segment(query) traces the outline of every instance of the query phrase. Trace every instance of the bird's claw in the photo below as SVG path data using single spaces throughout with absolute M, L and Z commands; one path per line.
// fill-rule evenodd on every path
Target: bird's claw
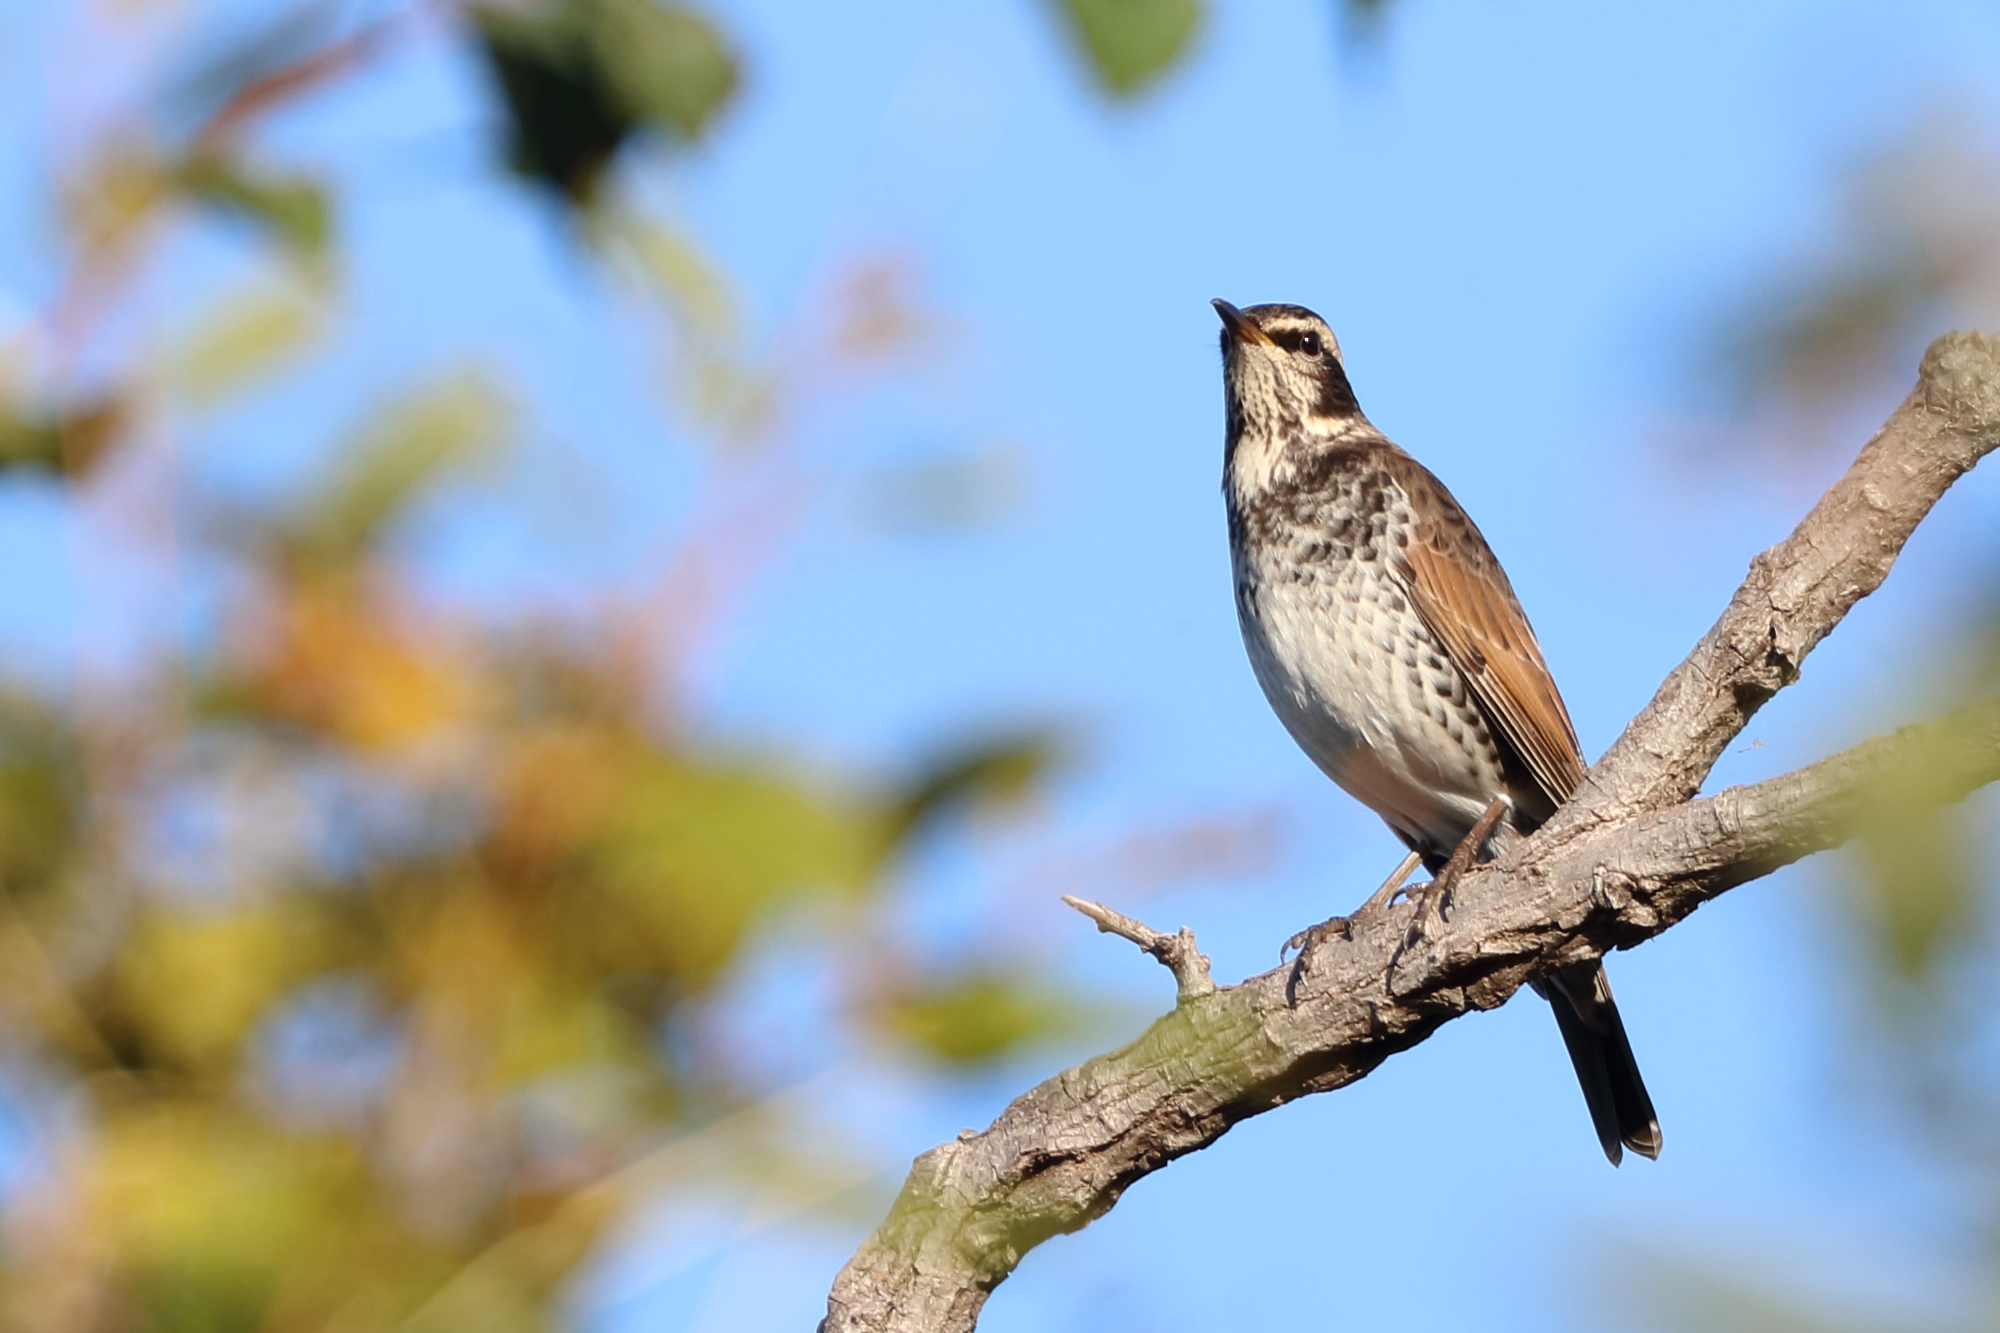
M 1296 933 L 1281 946 L 1280 961 L 1281 966 L 1293 949 L 1298 949 L 1298 954 L 1287 980 L 1286 989 L 1288 1004 L 1295 1007 L 1297 1002 L 1297 987 L 1310 966 L 1312 957 L 1320 945 L 1331 936 L 1337 935 L 1343 939 L 1351 940 L 1353 919 L 1348 916 L 1337 915 L 1319 924 Z
M 1509 807 L 1505 798 L 1496 798 L 1489 805 L 1472 829 L 1429 883 L 1408 888 L 1404 895 L 1416 906 L 1411 922 L 1390 961 L 1387 977 L 1392 991 L 1395 969 L 1405 953 L 1427 942 L 1433 926 L 1444 924 L 1456 883 L 1476 862 L 1478 854 Z
M 1344 939 L 1352 940 L 1352 917 L 1337 915 L 1326 921 L 1298 932 L 1289 938 L 1281 947 L 1279 964 L 1284 963 L 1293 950 L 1298 950 L 1302 959 L 1313 950 L 1330 935 L 1337 934 Z
M 1444 923 L 1451 904 L 1452 887 L 1457 878 L 1456 874 L 1442 874 L 1430 882 L 1410 887 L 1404 895 L 1414 908 L 1409 925 L 1390 958 L 1388 973 L 1392 982 L 1397 967 L 1407 953 L 1421 949 L 1432 937 L 1432 927 Z

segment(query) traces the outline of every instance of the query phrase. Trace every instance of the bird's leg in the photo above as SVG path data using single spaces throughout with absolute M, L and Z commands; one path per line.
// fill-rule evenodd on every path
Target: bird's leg
M 1335 916 L 1320 924 L 1301 931 L 1288 939 L 1281 948 L 1281 963 L 1293 949 L 1307 950 L 1329 935 L 1336 933 L 1351 940 L 1353 923 L 1367 918 L 1391 904 L 1402 890 L 1405 882 L 1421 862 L 1421 854 L 1412 851 L 1372 895 L 1352 914 Z
M 1353 923 L 1371 917 L 1389 906 L 1402 891 L 1405 883 L 1421 862 L 1421 854 L 1412 850 L 1373 894 L 1352 914 L 1335 916 L 1324 922 L 1296 933 L 1281 948 L 1280 963 L 1295 948 L 1300 951 L 1287 984 L 1288 999 L 1295 1002 L 1296 987 L 1318 945 L 1334 933 L 1351 940 Z
M 1500 796 L 1492 801 L 1446 863 L 1428 883 L 1411 888 L 1406 895 L 1416 907 L 1410 926 L 1390 965 L 1392 971 L 1403 953 L 1424 939 L 1431 925 L 1443 922 L 1456 881 L 1475 864 L 1479 853 L 1510 806 L 1506 798 Z

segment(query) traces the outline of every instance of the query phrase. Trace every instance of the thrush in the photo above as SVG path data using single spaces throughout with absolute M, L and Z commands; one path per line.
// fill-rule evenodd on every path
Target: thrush
M 1238 618 L 1255 676 L 1286 730 L 1329 778 L 1384 819 L 1412 855 L 1362 910 L 1380 911 L 1419 861 L 1443 884 L 1471 859 L 1496 856 L 1546 821 L 1579 785 L 1586 766 L 1571 721 L 1517 597 L 1487 541 L 1441 481 L 1372 425 L 1359 409 L 1334 334 L 1319 316 L 1299 306 L 1272 303 L 1243 309 L 1215 300 L 1221 320 L 1226 414 L 1224 481 Z M 1559 969 L 1534 985 L 1554 1011 L 1603 1150 L 1615 1166 L 1627 1147 L 1652 1159 L 1661 1150 L 1661 1132 L 1600 962 Z

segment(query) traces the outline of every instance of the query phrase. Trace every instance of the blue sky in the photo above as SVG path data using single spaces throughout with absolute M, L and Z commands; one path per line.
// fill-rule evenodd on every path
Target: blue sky
M 783 925 L 735 998 L 808 1036 L 770 1037 L 774 1084 L 812 1079 L 814 1109 L 874 1146 L 892 1186 L 904 1161 L 1171 1002 L 1165 973 L 1064 910 L 1039 870 L 1132 829 L 1275 810 L 1283 833 L 1261 873 L 1201 879 L 1121 902 L 1159 926 L 1193 925 L 1224 981 L 1271 966 L 1279 939 L 1363 897 L 1400 851 L 1378 821 L 1326 784 L 1270 716 L 1243 660 L 1226 579 L 1213 298 L 1309 304 L 1336 327 L 1364 409 L 1451 485 L 1504 558 L 1594 756 L 1719 612 L 1750 556 L 1783 534 L 1841 460 L 1677 454 L 1672 442 L 1706 404 L 1690 373 L 1704 315 L 1831 242 L 1838 172 L 1942 102 L 1999 129 L 2000 13 L 1976 3 L 1618 6 L 1401 0 L 1373 48 L 1344 47 L 1328 3 L 1217 3 L 1195 56 L 1137 104 L 1103 102 L 1035 0 L 817 5 L 750 0 L 715 9 L 748 57 L 746 92 L 701 150 L 638 172 L 637 192 L 703 244 L 738 285 L 750 338 L 783 363 L 798 313 L 853 256 L 909 258 L 947 323 L 933 358 L 825 400 L 797 446 L 832 489 L 697 664 L 694 718 L 719 742 L 804 749 L 834 771 L 882 770 L 921 741 L 1044 716 L 1083 722 L 1086 757 L 1026 825 L 936 848 L 908 889 L 915 930 L 996 929 L 1127 1007 L 1129 1022 L 965 1083 L 818 1034 Z M 1365 1328 L 1598 1328 L 1637 1321 L 1639 1276 L 1686 1261 L 1841 1300 L 1950 1312 L 1973 1300 L 1962 1198 L 1910 1150 L 1855 1058 L 1832 861 L 1746 887 L 1611 968 L 1667 1137 L 1661 1162 L 1604 1166 L 1549 1016 L 1531 999 L 1457 1023 L 1356 1086 L 1259 1118 L 1136 1187 L 1106 1220 L 1037 1250 L 988 1305 L 988 1330 L 1233 1328 L 1271 1320 Z M 218 487 L 288 484 L 373 392 L 469 354 L 495 368 L 535 421 L 511 471 L 440 508 L 417 539 L 437 585 L 495 610 L 630 584 L 685 523 L 699 458 L 659 409 L 659 368 L 632 351 L 630 306 L 588 269 L 554 211 L 488 173 L 477 70 L 421 42 L 351 89 L 285 116 L 266 144 L 274 159 L 333 163 L 347 190 L 348 311 L 325 356 L 189 436 L 189 465 Z M 1907 686 L 2000 551 L 2000 482 L 1975 474 L 1944 503 L 1881 594 L 1858 610 L 1717 770 L 1717 783 L 1768 777 L 1917 713 Z M 665 1210 L 579 1294 L 593 1330 L 809 1327 L 834 1271 L 880 1213 L 880 1193 L 826 1219 L 759 1219 L 748 1204 Z M 197 626 L 198 613 L 80 600 L 61 521 L 45 495 L 0 488 L 0 645 L 52 671 L 120 614 Z M 1019 461 L 1023 503 L 1004 523 L 964 533 L 889 537 L 860 519 L 861 478 L 922 458 L 997 448 Z M 46 239 L 22 201 L 41 189 L 38 141 L 66 101 L 30 79 L 3 98 L 12 129 L 0 143 L 0 314 L 46 297 Z M 228 254 L 191 246 L 155 294 L 162 328 L 230 274 Z M 58 25 L 25 7 L 0 20 L 9 83 Z M 275 420 L 325 422 L 294 439 Z

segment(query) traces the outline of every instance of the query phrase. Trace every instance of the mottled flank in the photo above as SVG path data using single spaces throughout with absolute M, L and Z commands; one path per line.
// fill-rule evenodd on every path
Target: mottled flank
M 1462 674 L 1424 621 L 1396 566 L 1416 522 L 1396 464 L 1417 465 L 1380 436 L 1331 446 L 1281 484 L 1247 495 L 1228 487 L 1237 607 L 1253 670 L 1279 717 L 1301 747 L 1334 781 L 1377 811 L 1409 845 L 1430 855 L 1447 856 L 1477 820 L 1496 791 L 1511 787 L 1521 807 L 1546 815 L 1555 808 L 1508 766 Z

